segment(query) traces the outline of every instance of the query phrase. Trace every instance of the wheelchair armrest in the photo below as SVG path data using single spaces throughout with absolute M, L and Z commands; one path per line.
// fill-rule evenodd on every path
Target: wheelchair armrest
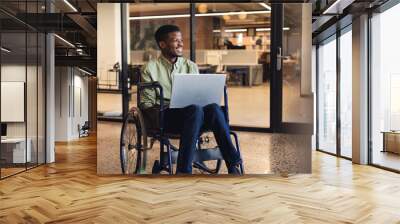
M 228 98 L 227 87 L 225 84 L 224 89 L 224 108 L 225 106 L 224 112 L 225 118 L 228 124 L 229 124 L 229 114 L 228 109 L 229 111 Z
M 160 111 L 163 111 L 164 109 L 162 105 L 164 105 L 164 98 L 163 89 L 159 82 L 155 81 L 153 82 L 146 82 L 138 83 L 138 91 L 140 91 L 146 89 L 159 89 L 160 95 L 159 94 L 160 101 Z
M 166 109 L 164 106 L 164 98 L 163 89 L 159 82 L 155 81 L 153 82 L 144 82 L 138 83 L 138 94 L 141 90 L 148 89 L 158 89 L 159 91 L 160 106 L 159 109 L 159 122 L 160 132 L 164 131 L 163 130 L 164 124 L 164 110 Z M 138 102 L 139 104 L 139 101 Z

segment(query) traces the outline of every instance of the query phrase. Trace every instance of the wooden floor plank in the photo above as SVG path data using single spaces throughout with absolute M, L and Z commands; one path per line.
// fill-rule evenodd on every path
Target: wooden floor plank
M 318 152 L 313 152 L 313 173 L 309 175 L 293 175 L 288 178 L 270 175 L 235 177 L 209 177 L 205 176 L 183 177 L 144 177 L 100 176 L 96 175 L 96 138 L 91 137 L 66 144 L 57 144 L 56 157 L 58 161 L 54 164 L 46 165 L 0 181 L 0 223 L 386 223 L 400 223 L 400 175 L 368 166 L 353 165 L 350 161 L 340 159 Z

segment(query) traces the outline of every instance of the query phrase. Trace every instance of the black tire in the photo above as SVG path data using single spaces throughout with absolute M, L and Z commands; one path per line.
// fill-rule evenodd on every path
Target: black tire
M 121 131 L 120 144 L 120 157 L 122 173 L 125 174 L 137 174 L 140 172 L 143 152 L 141 142 L 140 140 L 141 138 L 140 122 L 134 110 L 131 110 L 127 115 L 124 120 Z
M 152 174 L 160 174 L 161 170 L 161 166 L 159 160 L 155 160 L 155 161 L 152 168 Z

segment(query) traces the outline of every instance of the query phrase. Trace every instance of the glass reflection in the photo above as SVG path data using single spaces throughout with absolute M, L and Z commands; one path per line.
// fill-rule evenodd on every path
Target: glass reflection
M 320 45 L 318 49 L 318 62 L 319 66 L 318 77 L 318 120 L 318 145 L 319 149 L 325 151 L 336 154 L 336 37 L 334 36 L 330 42 Z

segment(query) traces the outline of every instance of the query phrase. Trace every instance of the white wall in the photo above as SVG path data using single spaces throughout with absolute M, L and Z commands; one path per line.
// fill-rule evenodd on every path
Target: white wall
M 45 133 L 44 128 L 45 123 L 44 116 L 44 88 L 43 90 L 44 82 L 44 75 L 41 67 L 16 63 L 10 63 L 1 65 L 1 82 L 22 82 L 26 84 L 26 89 L 20 91 L 20 94 L 24 94 L 26 90 L 26 101 L 22 102 L 22 108 L 14 109 L 15 110 L 23 110 L 17 112 L 24 114 L 26 113 L 26 121 L 24 117 L 21 122 L 5 122 L 7 125 L 7 137 L 12 138 L 25 138 L 25 134 L 29 140 L 32 158 L 31 161 L 36 162 L 36 158 L 39 158 L 39 164 L 44 162 L 45 145 L 44 138 Z M 14 108 L 6 107 L 2 107 L 1 109 L 3 113 L 17 113 L 12 111 Z M 2 98 L 7 96 L 2 94 Z M 37 152 L 40 155 L 37 157 Z
M 108 3 L 98 3 L 97 6 L 97 73 L 100 84 L 104 79 L 107 80 L 108 69 L 111 69 L 114 64 L 118 62 L 121 66 L 121 15 L 120 4 Z
M 1 66 L 1 81 L 7 82 L 8 81 L 26 82 L 25 78 L 27 70 L 28 74 L 36 73 L 36 67 L 31 66 L 27 66 L 18 64 L 6 64 Z M 8 137 L 25 137 L 25 122 L 8 122 L 7 129 L 7 133 Z M 34 101 L 32 99 L 34 96 L 36 99 L 36 89 L 27 89 L 27 98 L 28 96 L 27 103 Z M 32 114 L 28 113 L 27 116 L 28 121 L 36 120 L 36 113 Z M 7 110 L 7 108 L 1 108 L 1 110 Z M 28 129 L 33 126 L 32 125 L 28 125 Z M 28 138 L 30 137 L 29 134 L 29 129 L 28 132 Z M 32 90 L 33 92 L 28 91 Z M 36 85 L 36 83 L 33 84 Z
M 88 78 L 82 75 L 85 75 L 75 68 L 69 67 L 56 67 L 55 98 L 55 141 L 67 141 L 79 138 L 78 125 L 83 125 L 85 121 L 88 121 Z

